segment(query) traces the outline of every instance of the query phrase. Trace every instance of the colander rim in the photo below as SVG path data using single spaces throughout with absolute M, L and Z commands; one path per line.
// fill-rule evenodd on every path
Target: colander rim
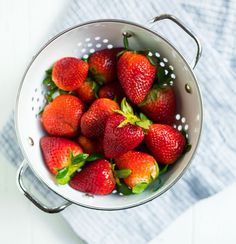
M 131 21 L 124 20 L 120 19 L 97 19 L 99 20 L 94 20 L 75 25 L 60 32 L 47 41 L 32 58 L 27 66 L 25 71 L 22 77 L 18 90 L 15 105 L 15 112 L 14 114 L 15 128 L 17 139 L 19 145 L 22 153 L 27 162 L 35 176 L 52 191 L 59 196 L 67 201 L 77 205 L 83 207 L 96 210 L 110 211 L 127 209 L 139 206 L 149 202 L 162 195 L 176 184 L 182 177 L 186 171 L 189 167 L 196 153 L 198 147 L 202 132 L 203 120 L 203 105 L 201 92 L 196 76 L 187 61 L 174 45 L 161 35 L 150 29 L 144 26 Z M 18 122 L 18 108 L 21 91 L 25 78 L 29 70 L 34 62 L 43 50 L 54 41 L 59 37 L 73 30 L 87 25 L 99 23 L 119 23 L 133 25 L 151 33 L 159 37 L 160 38 L 173 48 L 173 49 L 180 57 L 184 62 L 193 77 L 199 95 L 200 105 L 200 122 L 199 133 L 197 137 L 196 145 L 189 160 L 186 165 L 174 180 L 164 189 L 157 192 L 150 196 L 131 204 L 128 204 L 124 206 L 114 207 L 99 207 L 76 202 L 67 198 L 50 187 L 44 180 L 37 172 L 32 165 L 24 149 L 22 141 L 20 136 Z

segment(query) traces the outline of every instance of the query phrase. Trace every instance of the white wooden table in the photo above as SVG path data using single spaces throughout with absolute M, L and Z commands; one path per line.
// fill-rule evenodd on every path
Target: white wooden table
M 4 125 L 14 105 L 18 85 L 25 68 L 34 53 L 45 40 L 45 35 L 49 30 L 51 26 L 57 22 L 61 12 L 65 9 L 69 1 L 63 0 L 42 0 L 38 1 L 34 0 L 0 0 L 0 95 L 0 106 L 1 110 L 0 123 L 0 128 Z M 18 190 L 15 181 L 15 175 L 16 171 L 13 167 L 9 165 L 4 157 L 0 154 L 0 170 L 1 174 L 0 181 L 0 243 L 9 244 L 15 243 L 19 244 L 64 243 L 81 243 L 80 239 L 75 235 L 66 222 L 59 214 L 55 215 L 46 214 L 34 207 Z M 208 200 L 203 201 L 187 211 L 154 240 L 150 243 L 166 244 L 181 243 L 181 244 L 214 243 L 236 243 L 236 231 L 234 230 L 236 225 L 236 184 L 218 195 Z
M 45 35 L 57 20 L 57 18 L 62 10 L 66 7 L 67 1 L 63 0 L 42 0 L 38 1 L 34 0 L 0 0 L 0 82 L 0 106 L 1 110 L 0 123 L 0 129 L 6 121 L 15 103 L 17 88 L 27 64 L 35 52 L 45 40 Z M 50 215 L 44 213 L 33 206 L 19 191 L 16 185 L 16 171 L 0 154 L 0 170 L 1 174 L 0 181 L 0 243 L 11 244 L 15 243 L 22 244 L 29 244 L 52 243 L 62 244 L 66 243 L 77 244 L 81 242 L 60 214 Z

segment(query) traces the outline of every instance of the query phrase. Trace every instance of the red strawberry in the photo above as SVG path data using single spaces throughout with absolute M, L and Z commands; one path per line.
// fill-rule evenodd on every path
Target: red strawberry
M 159 163 L 166 164 L 170 164 L 175 162 L 181 155 L 182 154 L 186 144 L 186 140 L 182 133 L 170 126 L 168 125 L 154 124 L 152 125 L 151 125 L 145 138 L 145 142 L 147 146 L 157 161 Z
M 106 160 L 104 159 L 100 159 L 102 160 L 97 160 L 88 164 L 78 173 L 72 178 L 70 182 L 70 186 L 75 189 L 80 191 L 92 194 L 101 195 L 106 195 L 111 193 L 115 188 L 116 183 L 115 179 L 113 175 L 112 168 L 111 164 Z
M 84 106 L 80 99 L 72 95 L 61 95 L 57 97 L 52 101 L 52 102 L 47 105 L 44 109 L 41 120 L 44 128 L 50 135 L 59 136 L 75 136 L 77 133 L 80 121 L 81 116 L 83 112 Z
M 124 120 L 125 122 L 125 116 L 122 115 L 117 113 L 117 114 L 112 115 L 108 118 L 107 123 L 105 130 L 104 137 L 104 144 L 103 144 L 105 155 L 108 158 L 113 158 L 123 154 L 124 153 L 136 147 L 141 143 L 144 138 L 144 134 L 143 129 L 135 125 L 128 123 L 122 127 L 118 127 Z
M 100 98 L 108 98 L 114 100 L 114 99 L 118 101 L 119 102 L 121 102 L 122 98 L 125 96 L 123 91 L 119 83 L 120 82 L 114 82 L 105 85 L 100 88 L 98 94 Z
M 45 162 L 45 163 L 50 171 L 55 175 L 57 174 L 58 170 L 68 166 L 71 162 L 70 155 L 70 150 L 75 156 L 82 153 L 82 150 L 80 146 L 76 143 L 70 140 L 58 137 L 55 137 L 45 136 L 41 138 L 40 143 L 40 144 Z
M 82 101 L 86 103 L 90 103 L 94 101 L 96 98 L 96 93 L 98 89 L 98 85 L 93 81 L 87 78 L 82 84 L 76 91 L 77 94 Z
M 130 51 L 126 51 L 119 59 L 117 64 L 117 68 L 118 78 L 123 89 L 129 99 L 132 103 L 137 104 L 141 103 L 144 99 L 152 85 L 156 74 L 156 66 L 152 65 L 149 60 L 145 55 Z
M 141 143 L 144 138 L 144 133 L 142 127 L 147 129 L 150 123 L 146 118 L 142 120 L 135 115 L 131 106 L 127 103 L 125 99 L 123 99 L 121 105 L 122 110 L 110 116 L 107 121 L 104 134 L 103 146 L 105 155 L 108 158 L 114 158 L 119 156 L 137 147 Z
M 125 182 L 127 186 L 131 188 L 133 193 L 139 193 L 143 191 L 158 175 L 159 173 L 159 169 L 155 159 L 153 157 L 146 153 L 134 151 L 130 151 L 126 153 L 115 159 L 115 162 L 117 166 L 120 170 L 129 169 L 131 170 L 131 174 L 128 177 L 124 178 L 124 182 Z
M 109 116 L 114 113 L 114 110 L 118 110 L 119 109 L 119 105 L 114 101 L 106 98 L 101 98 L 94 101 L 86 113 L 83 114 L 80 125 L 81 127 L 81 131 L 83 135 L 90 138 L 94 138 L 103 136 L 106 123 Z
M 79 144 L 82 148 L 85 153 L 92 154 L 99 153 L 103 153 L 103 149 L 102 144 L 103 146 L 102 139 L 102 138 L 93 139 L 93 140 L 81 135 L 80 135 L 77 140 Z
M 86 78 L 88 71 L 88 63 L 78 58 L 70 57 L 66 57 L 59 60 L 53 65 L 52 74 L 52 79 L 57 86 L 61 89 L 67 91 L 71 91 L 77 89 L 81 86 L 83 82 Z
M 176 100 L 174 92 L 172 87 L 168 86 L 169 87 L 162 88 L 156 87 L 158 88 L 152 88 L 149 92 L 144 101 L 140 104 L 139 103 L 140 110 L 154 122 L 164 124 L 170 124 L 170 125 L 174 123 L 176 111 Z
M 98 51 L 94 53 L 90 56 L 88 61 L 89 65 L 89 69 L 96 81 L 100 84 L 111 82 L 116 80 L 116 65 L 117 61 L 116 56 L 119 52 L 123 50 L 122 48 L 115 48 L 111 49 L 105 49 Z

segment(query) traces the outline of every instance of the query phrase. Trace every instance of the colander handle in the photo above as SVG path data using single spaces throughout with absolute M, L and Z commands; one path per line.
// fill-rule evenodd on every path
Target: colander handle
M 153 19 L 152 21 L 153 23 L 161 20 L 168 19 L 174 22 L 175 23 L 185 31 L 195 42 L 197 47 L 197 51 L 195 61 L 192 67 L 194 69 L 196 66 L 201 56 L 202 50 L 201 44 L 199 40 L 193 32 L 182 23 L 179 19 L 172 15 L 168 14 L 165 14 L 158 16 Z
M 39 200 L 31 193 L 26 188 L 24 184 L 22 179 L 24 176 L 24 174 L 28 166 L 27 161 L 26 163 L 25 159 L 19 168 L 17 174 L 17 181 L 19 188 L 28 199 L 36 206 L 43 211 L 47 213 L 57 213 L 63 210 L 70 205 L 71 205 L 71 202 L 67 201 L 65 201 L 62 205 L 55 207 L 50 207 L 43 203 Z

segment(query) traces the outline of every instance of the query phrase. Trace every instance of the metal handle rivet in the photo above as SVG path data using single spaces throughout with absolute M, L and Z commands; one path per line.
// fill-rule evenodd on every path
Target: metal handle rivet
M 192 92 L 192 90 L 189 84 L 185 84 L 185 88 L 186 92 L 191 94 Z
M 34 144 L 34 142 L 32 138 L 30 137 L 28 137 L 28 139 L 29 145 L 33 146 Z
M 94 198 L 94 195 L 93 195 L 89 193 L 85 193 L 86 198 L 87 197 Z

